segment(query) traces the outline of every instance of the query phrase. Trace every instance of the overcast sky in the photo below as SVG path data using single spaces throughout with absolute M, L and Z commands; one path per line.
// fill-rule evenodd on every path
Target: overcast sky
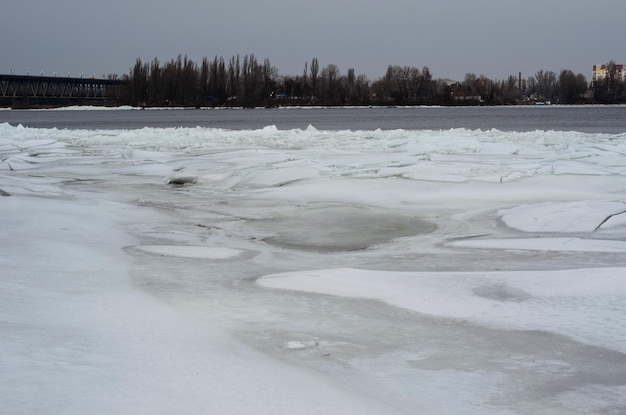
M 383 76 L 388 65 L 428 66 L 434 77 L 462 80 L 466 73 L 482 74 L 495 79 L 504 79 L 521 71 L 524 78 L 534 75 L 537 71 L 569 69 L 590 79 L 592 64 L 613 61 L 626 64 L 626 0 L 249 0 L 7 0 L 2 3 L 2 23 L 0 27 L 0 73 L 32 74 L 61 75 L 128 73 L 138 57 L 147 62 L 157 57 L 163 63 L 182 54 L 199 63 L 205 57 L 243 55 L 252 53 L 261 61 L 267 57 L 283 76 L 302 74 L 305 62 L 316 56 L 321 67 L 335 63 L 344 75 L 350 67 L 373 80 Z

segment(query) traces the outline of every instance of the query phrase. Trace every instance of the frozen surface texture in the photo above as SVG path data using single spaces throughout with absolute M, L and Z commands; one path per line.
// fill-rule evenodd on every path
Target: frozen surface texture
M 440 131 L 344 131 L 259 129 L 238 131 L 204 128 L 117 130 L 33 129 L 0 124 L 0 334 L 0 413 L 23 414 L 189 414 L 499 414 L 624 414 L 626 407 L 626 138 L 623 134 L 589 134 L 551 131 L 509 132 L 456 129 Z

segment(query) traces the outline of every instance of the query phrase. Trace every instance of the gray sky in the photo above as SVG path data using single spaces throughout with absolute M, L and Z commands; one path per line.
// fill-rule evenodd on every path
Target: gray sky
M 321 68 L 331 63 L 338 66 L 344 75 L 350 67 L 374 80 L 383 76 L 388 65 L 428 66 L 434 77 L 462 80 L 467 72 L 496 79 L 504 79 L 521 71 L 524 79 L 542 69 L 557 72 L 566 68 L 591 78 L 591 65 L 612 60 L 626 64 L 626 41 L 623 34 L 626 15 L 626 1 L 620 0 L 273 0 L 34 0 L 7 0 L 2 6 L 2 23 L 0 27 L 0 73 L 37 74 L 67 76 L 114 73 L 126 75 L 137 59 L 168 61 L 182 54 L 199 63 L 203 57 L 243 55 L 253 53 L 261 62 L 265 57 L 284 75 L 300 75 L 303 71 L 304 63 L 317 56 Z

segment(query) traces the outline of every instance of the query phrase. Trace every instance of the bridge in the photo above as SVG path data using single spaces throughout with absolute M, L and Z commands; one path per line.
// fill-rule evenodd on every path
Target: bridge
M 39 108 L 75 105 L 108 105 L 113 106 L 128 103 L 128 81 L 124 80 L 40 76 L 0 75 L 0 107 L 23 108 Z

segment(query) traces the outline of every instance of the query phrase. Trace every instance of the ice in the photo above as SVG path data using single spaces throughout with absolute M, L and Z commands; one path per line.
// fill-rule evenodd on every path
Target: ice
M 226 259 L 235 257 L 241 254 L 241 251 L 228 248 L 220 247 L 197 246 L 183 245 L 185 246 L 173 245 L 150 245 L 148 246 L 135 246 L 134 249 L 163 256 L 166 255 L 187 258 L 214 259 Z
M 567 252 L 565 251 L 578 252 L 613 252 L 615 253 L 626 252 L 626 244 L 624 241 L 606 240 L 593 240 L 578 238 L 526 238 L 518 239 L 513 238 L 509 239 L 475 239 L 449 242 L 450 246 L 488 249 L 493 250 L 517 250 Z
M 3 272 L 0 299 L 2 337 L 0 381 L 0 412 L 16 414 L 49 413 L 80 414 L 141 413 L 271 414 L 312 413 L 382 413 L 393 410 L 373 400 L 353 394 L 313 373 L 294 370 L 242 346 L 211 324 L 205 324 L 182 314 L 133 286 L 129 277 L 129 261 L 120 247 L 135 241 L 119 230 L 120 222 L 150 221 L 146 214 L 131 207 L 103 201 L 96 203 L 6 197 L 0 205 L 4 222 L 0 262 Z M 216 259 L 233 257 L 232 250 L 165 247 L 142 248 L 152 253 L 164 252 L 185 257 Z
M 626 201 L 618 200 L 616 201 L 581 201 L 558 203 L 545 203 L 529 206 L 520 206 L 501 212 L 503 222 L 509 226 L 527 232 L 558 232 L 562 233 L 579 232 L 591 233 L 601 228 L 605 229 L 623 224 L 624 216 L 620 216 L 619 218 L 608 223 L 608 219 L 615 218 L 626 213 Z
M 0 124 L 0 390 L 0 414 L 52 413 L 364 414 L 417 413 L 498 415 L 547 414 L 616 414 L 626 412 L 626 326 L 626 270 L 625 135 L 546 131 L 416 130 L 330 131 L 314 128 L 283 130 L 274 127 L 237 131 L 212 128 L 144 128 L 136 130 L 77 130 L 37 129 Z
M 296 272 L 264 276 L 259 282 L 264 287 L 288 289 L 350 297 L 374 299 L 425 314 L 460 319 L 471 323 L 523 330 L 543 330 L 582 339 L 587 343 L 605 346 L 626 353 L 626 333 L 622 328 L 622 317 L 626 309 L 626 303 L 621 302 L 626 286 L 623 276 L 626 272 L 626 268 L 576 269 L 575 270 L 461 273 L 415 273 L 350 269 L 338 269 Z

